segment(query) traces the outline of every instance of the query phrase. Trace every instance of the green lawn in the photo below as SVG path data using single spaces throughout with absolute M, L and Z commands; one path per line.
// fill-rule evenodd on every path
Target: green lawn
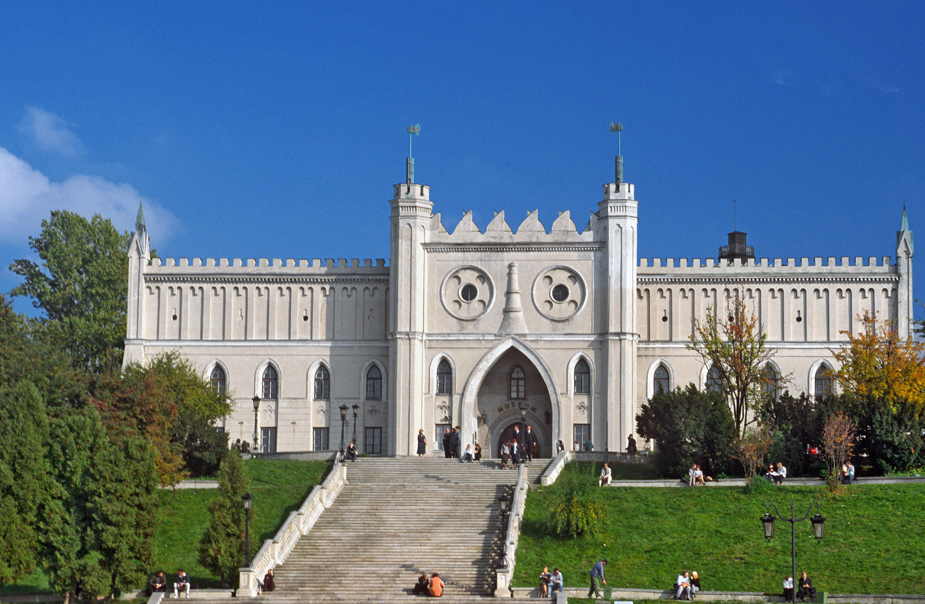
M 198 562 L 199 542 L 207 529 L 210 517 L 208 504 L 217 496 L 217 489 L 192 489 L 176 490 L 164 489 L 157 493 L 160 503 L 160 526 L 156 533 L 153 569 L 163 569 L 170 579 L 182 567 L 192 578 L 193 583 L 206 587 L 220 587 L 217 578 L 211 576 Z M 265 539 L 272 538 L 292 511 L 297 510 L 314 486 L 321 483 L 329 469 L 329 465 L 321 461 L 271 461 L 249 458 L 244 463 L 250 479 L 250 492 L 254 497 L 251 519 L 251 553 L 256 553 Z M 41 571 L 37 571 L 17 584 L 4 586 L 3 593 L 37 592 L 48 591 L 49 587 L 46 577 Z
M 766 495 L 744 493 L 742 488 L 665 489 L 659 488 L 613 488 L 596 490 L 607 512 L 607 523 L 597 535 L 565 540 L 549 535 L 545 527 L 544 490 L 529 492 L 517 557 L 514 587 L 534 586 L 543 565 L 561 567 L 567 586 L 588 585 L 588 572 L 595 561 L 604 556 L 610 561 L 605 574 L 610 585 L 647 589 L 669 588 L 681 569 L 697 570 L 705 590 L 777 592 L 790 569 L 790 524 L 777 522 L 775 539 L 765 542 L 759 519 L 765 512 L 763 501 L 767 495 L 788 518 L 791 497 L 800 518 L 813 500 L 820 499 L 821 513 L 827 518 L 825 539 L 818 543 L 812 538 L 810 522 L 796 524 L 797 572 L 806 569 L 820 590 L 836 593 L 878 593 L 921 594 L 925 583 L 925 513 L 921 510 L 925 495 L 925 485 L 855 485 L 834 497 L 822 487 L 771 488 Z M 596 479 L 592 464 L 569 464 L 565 471 L 587 475 L 589 480 Z

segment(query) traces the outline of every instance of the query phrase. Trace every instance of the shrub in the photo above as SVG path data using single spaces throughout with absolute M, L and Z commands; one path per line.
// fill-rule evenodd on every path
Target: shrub
M 605 518 L 605 510 L 598 496 L 596 482 L 590 480 L 583 474 L 563 472 L 555 484 L 549 488 L 550 496 L 546 504 L 548 513 L 547 520 L 547 528 L 555 534 L 564 537 L 576 537 L 583 534 L 593 534 L 598 531 Z

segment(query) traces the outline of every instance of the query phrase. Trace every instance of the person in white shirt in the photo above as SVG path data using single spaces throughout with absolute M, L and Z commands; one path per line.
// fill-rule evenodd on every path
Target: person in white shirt
M 688 571 L 684 571 L 676 579 L 677 590 L 675 598 L 677 600 L 682 599 L 682 595 L 686 594 L 688 600 L 692 599 L 692 594 Z
M 792 576 L 787 576 L 783 582 L 783 596 L 786 601 L 793 601 L 794 591 L 794 584 Z
M 605 483 L 608 487 L 611 483 L 612 477 L 612 472 L 607 463 L 604 463 L 603 467 L 601 471 L 599 482 L 599 486 L 603 486 Z

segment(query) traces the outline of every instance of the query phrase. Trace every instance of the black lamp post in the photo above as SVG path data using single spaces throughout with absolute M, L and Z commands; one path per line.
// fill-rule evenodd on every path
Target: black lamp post
M 777 519 L 791 523 L 791 555 L 792 571 L 791 578 L 796 582 L 795 559 L 796 559 L 795 548 L 795 523 L 807 520 L 814 504 L 816 507 L 816 514 L 809 520 L 812 524 L 813 535 L 818 542 L 824 537 L 824 530 L 825 518 L 819 514 L 818 502 L 812 503 L 803 518 L 796 519 L 794 512 L 794 500 L 791 501 L 791 514 L 789 519 L 781 516 L 775 504 L 769 500 L 765 500 L 766 510 L 766 514 L 760 518 L 763 525 L 764 536 L 768 541 L 774 536 L 774 522 Z M 791 597 L 791 603 L 795 604 L 796 592 L 796 583 Z M 774 507 L 775 515 L 770 514 L 770 507 Z
M 342 430 L 340 444 L 340 457 L 342 461 L 344 459 L 345 451 L 345 430 L 347 422 L 347 412 L 348 408 L 344 403 L 339 407 L 342 423 Z
M 358 413 L 359 409 L 359 405 L 355 403 L 352 407 L 353 413 L 353 430 L 352 441 L 355 445 L 357 441 L 357 433 L 356 433 Z
M 255 414 L 255 423 L 253 439 L 253 446 L 252 453 L 256 454 L 258 451 L 258 416 L 260 405 L 261 399 L 259 396 L 255 396 L 252 398 Z
M 506 519 L 510 511 L 509 507 L 511 502 L 509 498 L 505 495 L 503 495 L 498 497 L 499 506 L 502 522 Z
M 245 540 L 244 567 L 248 567 L 250 564 L 250 554 L 249 531 L 249 517 L 253 500 L 253 496 L 248 493 L 242 496 L 242 499 L 245 512 Z

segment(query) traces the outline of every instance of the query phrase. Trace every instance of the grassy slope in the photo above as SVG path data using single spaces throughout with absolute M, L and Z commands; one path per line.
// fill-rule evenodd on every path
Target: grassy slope
M 796 525 L 798 574 L 804 568 L 822 590 L 838 593 L 881 593 L 920 594 L 925 583 L 925 513 L 921 512 L 925 485 L 868 485 L 844 489 L 839 497 L 832 496 L 822 487 L 789 487 L 770 490 L 766 495 L 746 494 L 738 488 L 671 489 L 621 488 L 601 489 L 599 494 L 607 510 L 608 523 L 598 535 L 563 540 L 549 535 L 544 526 L 543 491 L 530 492 L 515 568 L 515 586 L 533 586 L 543 565 L 561 567 L 567 585 L 588 585 L 588 570 L 599 557 L 610 558 L 606 573 L 610 585 L 640 588 L 668 588 L 681 569 L 697 570 L 706 590 L 777 592 L 785 575 L 790 573 L 790 524 L 777 522 L 775 538 L 770 542 L 764 541 L 759 520 L 765 510 L 763 502 L 767 494 L 787 518 L 791 499 L 800 518 L 813 500 L 820 498 L 821 513 L 827 518 L 825 539 L 816 544 L 808 521 Z M 575 463 L 567 471 L 591 473 Z

